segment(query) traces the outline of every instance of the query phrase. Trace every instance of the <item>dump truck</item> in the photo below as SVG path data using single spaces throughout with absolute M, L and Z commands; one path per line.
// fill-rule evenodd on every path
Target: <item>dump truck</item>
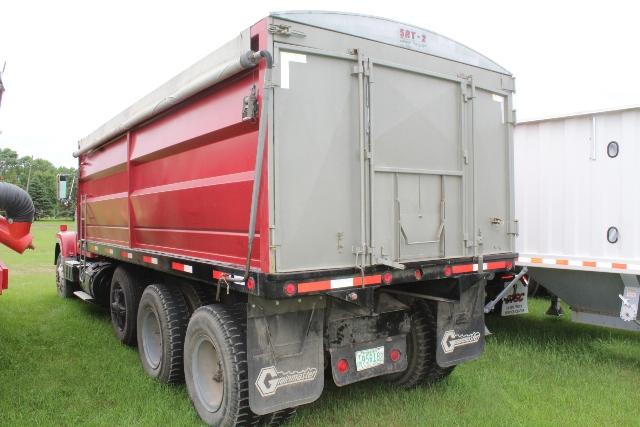
M 326 378 L 341 386 L 376 377 L 406 389 L 445 378 L 458 364 L 478 358 L 484 350 L 484 283 L 513 268 L 515 262 L 512 148 L 514 78 L 507 70 L 466 46 L 422 28 L 370 16 L 323 12 L 282 12 L 269 15 L 81 140 L 75 155 L 79 161 L 78 177 L 60 176 L 61 197 L 66 197 L 68 183 L 77 181 L 77 229 L 58 232 L 55 253 L 61 274 L 58 289 L 62 297 L 76 296 L 108 307 L 117 339 L 138 349 L 144 372 L 163 383 L 185 382 L 193 405 L 204 422 L 211 425 L 278 424 L 294 416 L 296 408 L 320 398 Z
M 637 211 L 640 204 L 640 195 L 634 189 L 640 177 L 637 161 L 640 157 L 637 142 L 640 137 L 640 105 L 545 117 L 519 122 L 515 128 L 516 207 L 521 226 L 517 244 L 519 254 L 518 265 L 528 269 L 529 277 L 570 305 L 572 320 L 582 323 L 636 331 L 640 331 L 637 315 L 640 296 L 640 252 L 638 244 L 640 240 Z M 560 315 L 558 300 L 554 298 L 547 314 Z

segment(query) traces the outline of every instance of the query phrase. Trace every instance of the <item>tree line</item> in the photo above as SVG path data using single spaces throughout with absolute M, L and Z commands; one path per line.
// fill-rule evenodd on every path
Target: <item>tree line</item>
M 0 149 L 0 181 L 15 184 L 29 193 L 34 203 L 36 220 L 47 218 L 73 218 L 75 209 L 75 187 L 67 205 L 57 201 L 57 174 L 66 174 L 75 176 L 76 168 L 56 167 L 48 160 L 26 156 L 19 157 L 17 152 L 8 148 Z M 72 179 L 67 183 L 70 187 Z

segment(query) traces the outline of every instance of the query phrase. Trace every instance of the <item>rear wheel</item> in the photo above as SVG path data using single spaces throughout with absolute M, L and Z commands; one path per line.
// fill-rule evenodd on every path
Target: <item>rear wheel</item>
M 64 276 L 63 266 L 64 260 L 62 254 L 58 254 L 56 262 L 56 282 L 57 294 L 62 298 L 71 298 L 73 295 L 73 293 L 76 289 L 73 282 L 65 279 Z
M 436 361 L 437 337 L 437 305 L 433 303 L 419 300 L 413 303 L 411 307 L 411 331 L 407 338 L 407 351 L 408 365 L 405 371 L 384 376 L 383 379 L 397 386 L 405 388 L 413 388 L 424 383 L 434 383 L 446 377 L 453 371 L 454 367 L 443 368 L 438 365 Z
M 287 423 L 295 417 L 297 412 L 297 408 L 290 408 L 282 410 L 266 415 L 262 416 L 260 422 L 259 426 L 270 427 L 277 427 Z
M 139 353 L 144 370 L 151 377 L 161 382 L 173 384 L 181 382 L 184 378 L 183 365 L 183 352 L 184 338 L 188 321 L 188 314 L 186 304 L 180 290 L 170 286 L 159 284 L 155 284 L 146 287 L 140 301 L 137 317 L 137 340 Z
M 130 346 L 136 345 L 137 339 L 137 317 L 138 307 L 143 288 L 139 275 L 134 269 L 123 266 L 118 266 L 113 275 L 110 291 L 110 309 L 112 325 L 116 336 L 123 343 Z
M 199 417 L 208 425 L 223 426 L 254 425 L 259 421 L 259 417 L 251 412 L 249 405 L 248 378 L 246 354 L 246 312 L 242 306 L 225 306 L 216 304 L 202 307 L 196 310 L 190 319 L 185 340 L 185 378 L 188 392 Z
M 429 340 L 428 333 L 428 320 L 421 306 L 421 301 L 416 301 L 412 304 L 410 315 L 411 330 L 407 338 L 407 356 L 408 362 L 407 369 L 401 372 L 384 376 L 383 379 L 397 386 L 405 388 L 412 388 L 417 386 L 424 381 L 427 375 L 428 363 Z
M 200 283 L 192 282 L 184 282 L 180 288 L 186 302 L 189 315 L 202 306 L 213 304 L 215 301 L 214 295 L 211 287 Z

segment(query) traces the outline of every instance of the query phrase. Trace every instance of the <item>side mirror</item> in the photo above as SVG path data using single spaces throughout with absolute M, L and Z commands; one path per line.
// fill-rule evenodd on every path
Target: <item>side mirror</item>
M 57 177 L 57 197 L 59 201 L 66 201 L 68 197 L 68 177 L 70 176 L 63 174 L 58 174 Z

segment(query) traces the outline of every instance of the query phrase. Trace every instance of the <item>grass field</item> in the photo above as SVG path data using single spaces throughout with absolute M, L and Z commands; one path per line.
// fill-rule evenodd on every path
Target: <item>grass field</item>
M 572 324 L 565 318 L 548 318 L 543 315 L 548 301 L 536 300 L 531 303 L 531 314 L 517 318 L 506 319 L 490 316 L 487 322 L 494 335 L 487 339 L 486 352 L 481 359 L 458 367 L 449 379 L 435 387 L 406 391 L 392 389 L 376 379 L 340 389 L 328 380 L 321 400 L 300 409 L 293 425 L 326 426 L 488 425 L 495 426 L 540 425 L 640 425 L 638 390 L 640 386 L 640 335 Z M 36 251 L 19 256 L 2 247 L 0 257 L 10 268 L 10 287 L 0 298 L 0 425 L 97 425 L 200 426 L 184 387 L 162 386 L 146 377 L 139 363 L 137 351 L 120 345 L 112 334 L 108 315 L 95 307 L 76 300 L 63 300 L 57 297 L 54 283 L 53 248 L 57 222 L 38 222 L 34 227 Z

